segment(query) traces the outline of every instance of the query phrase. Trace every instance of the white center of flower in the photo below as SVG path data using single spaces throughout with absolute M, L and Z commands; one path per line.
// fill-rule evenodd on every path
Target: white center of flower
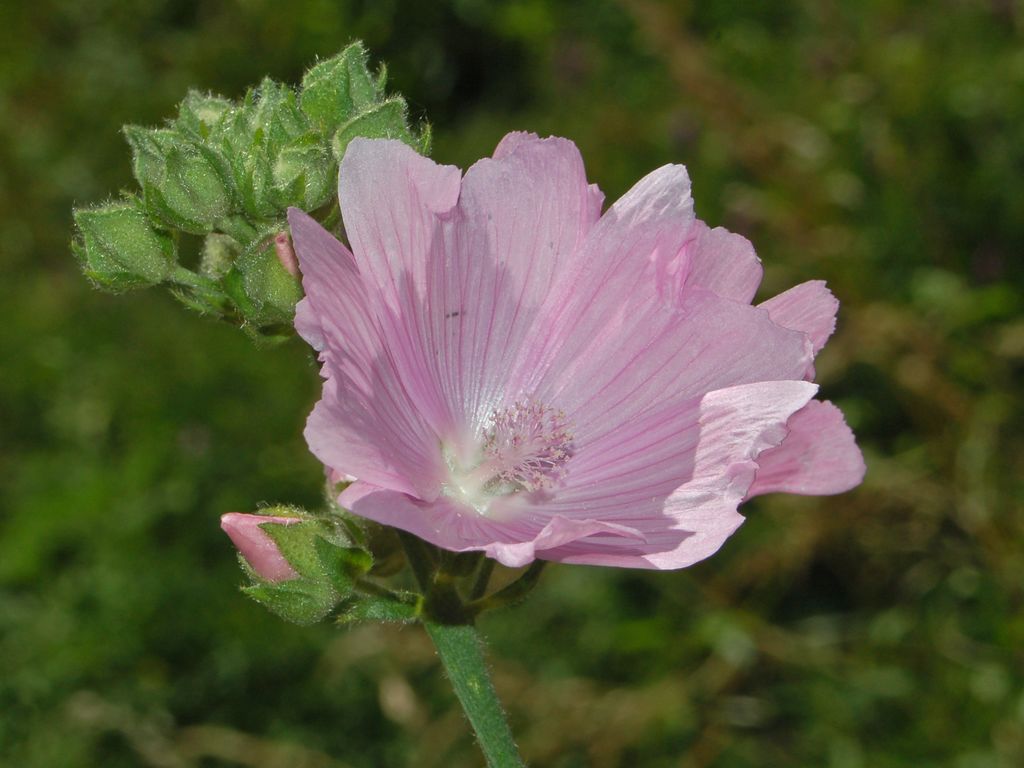
M 493 411 L 477 451 L 476 463 L 467 470 L 448 457 L 450 472 L 449 494 L 469 504 L 482 514 L 486 514 L 489 501 L 495 497 L 519 493 L 549 490 L 555 487 L 565 475 L 565 465 L 573 453 L 573 437 L 570 424 L 564 412 L 533 401 L 525 401 Z

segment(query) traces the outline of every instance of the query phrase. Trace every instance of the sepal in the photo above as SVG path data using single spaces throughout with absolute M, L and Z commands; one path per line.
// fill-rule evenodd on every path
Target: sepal
M 284 267 L 276 252 L 272 234 L 253 244 L 242 253 L 223 279 L 224 289 L 248 324 L 258 327 L 279 324 L 290 324 L 294 315 L 294 309 L 302 294 L 300 281 Z
M 382 67 L 377 77 L 372 76 L 367 67 L 367 53 L 361 42 L 355 42 L 346 47 L 340 54 L 317 64 L 307 71 L 302 81 L 301 98 L 302 109 L 322 135 L 331 135 L 345 122 L 383 98 L 387 71 Z
M 361 596 L 342 605 L 339 611 L 337 620 L 339 624 L 352 624 L 368 622 L 409 623 L 417 620 L 422 615 L 423 597 L 412 592 L 399 592 L 387 597 L 369 596 Z
M 425 149 L 423 135 L 417 137 L 408 126 L 406 103 L 403 98 L 396 96 L 387 99 L 365 110 L 341 125 L 332 139 L 332 150 L 335 158 L 340 162 L 350 142 L 357 137 L 398 139 L 421 152 Z M 429 132 L 423 134 L 429 138 Z

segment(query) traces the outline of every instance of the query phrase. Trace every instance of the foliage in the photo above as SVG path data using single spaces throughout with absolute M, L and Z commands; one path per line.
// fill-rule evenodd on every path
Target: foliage
M 837 499 L 767 498 L 747 507 L 748 522 L 715 558 L 686 572 L 653 574 L 551 565 L 529 602 L 484 618 L 498 686 L 525 755 L 536 766 L 1014 766 L 1024 750 L 1024 530 L 1024 413 L 1022 409 L 1024 241 L 1024 64 L 1019 3 L 949 0 L 917 5 L 887 0 L 750 4 L 642 0 L 383 2 L 208 3 L 41 0 L 0 7 L 0 211 L 3 235 L 0 497 L 0 763 L 21 766 L 472 766 L 480 761 L 425 637 L 400 625 L 295 628 L 242 597 L 232 547 L 217 527 L 218 514 L 278 501 L 314 507 L 322 477 L 299 436 L 317 386 L 308 351 L 295 344 L 260 353 L 223 326 L 183 313 L 154 290 L 112 297 L 89 290 L 69 253 L 70 209 L 133 183 L 120 125 L 158 125 L 188 91 L 240 94 L 260 76 L 300 83 L 305 65 L 356 37 L 389 66 L 389 81 L 435 124 L 434 158 L 465 165 L 514 128 L 572 136 L 610 199 L 649 169 L 666 162 L 688 163 L 704 219 L 750 236 L 767 265 L 765 292 L 824 275 L 843 302 L 838 333 L 818 362 L 824 395 L 843 406 L 869 456 L 865 487 Z M 184 233 L 177 242 L 184 267 L 199 272 L 199 236 Z M 132 212 L 119 208 L 125 228 L 139 236 Z

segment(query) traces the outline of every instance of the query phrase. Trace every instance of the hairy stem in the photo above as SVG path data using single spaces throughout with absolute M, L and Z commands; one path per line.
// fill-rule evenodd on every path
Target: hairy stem
M 520 768 L 524 766 L 491 680 L 484 657 L 482 642 L 478 632 L 471 624 L 442 624 L 427 620 L 424 625 L 434 644 L 457 696 L 472 726 L 489 768 Z

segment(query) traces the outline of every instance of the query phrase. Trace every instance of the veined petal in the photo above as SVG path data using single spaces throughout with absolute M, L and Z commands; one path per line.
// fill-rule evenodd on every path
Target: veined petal
M 536 387 L 537 397 L 572 413 L 578 439 L 586 440 L 646 412 L 649 408 L 681 403 L 715 389 L 747 383 L 801 378 L 811 361 L 810 345 L 802 334 L 775 325 L 765 311 L 698 289 L 688 290 L 686 303 L 678 310 L 668 309 L 654 299 L 628 312 L 610 300 L 599 305 L 604 314 L 604 328 L 572 360 L 560 360 L 548 370 Z
M 410 310 L 409 293 L 422 295 L 426 280 L 427 257 L 435 246 L 441 218 L 456 206 L 460 192 L 461 174 L 457 167 L 437 165 L 398 140 L 372 140 L 357 138 L 350 143 L 339 169 L 339 197 L 345 230 L 368 289 L 373 291 L 395 312 Z
M 465 415 L 468 425 L 481 426 L 489 412 L 504 400 L 508 373 L 535 332 L 533 325 L 558 273 L 571 268 L 580 244 L 593 223 L 591 194 L 577 148 L 565 139 L 539 139 L 527 134 L 512 134 L 500 144 L 493 159 L 480 160 L 466 173 L 457 210 L 445 230 L 445 253 L 434 253 L 429 266 L 428 294 L 430 325 L 427 342 L 436 352 L 436 376 L 452 411 Z
M 689 271 L 685 278 L 685 286 L 702 288 L 741 303 L 751 303 L 763 276 L 763 269 L 751 243 L 745 238 L 721 227 L 709 228 L 704 222 L 696 221 L 687 247 L 689 251 Z
M 566 514 L 569 507 L 575 505 L 588 517 L 632 527 L 644 535 L 644 542 L 582 539 L 539 556 L 566 562 L 664 569 L 685 567 L 714 553 L 743 520 L 736 510 L 754 479 L 757 456 L 784 439 L 786 420 L 809 401 L 818 387 L 801 381 L 778 381 L 745 385 L 713 391 L 673 413 L 657 413 L 623 428 L 592 449 L 601 458 L 581 480 L 571 468 L 566 490 L 546 507 L 556 514 Z M 649 466 L 640 466 L 638 459 L 646 453 L 653 459 Z M 646 499 L 641 491 L 646 478 L 650 494 Z M 605 465 L 605 479 L 600 479 L 600 463 Z
M 820 351 L 834 331 L 839 303 L 826 286 L 825 281 L 809 281 L 798 285 L 760 304 L 761 308 L 767 310 L 772 320 L 781 326 L 802 332 L 810 338 L 815 356 Z
M 805 495 L 831 495 L 844 492 L 860 484 L 865 474 L 865 464 L 852 432 L 846 423 L 840 410 L 829 401 L 811 401 L 807 406 L 793 415 L 786 426 L 790 432 L 779 446 L 765 452 L 757 458 L 757 477 L 747 493 L 748 497 L 774 492 L 782 492 Z
M 296 329 L 321 352 L 325 380 L 322 398 L 308 419 L 305 434 L 311 451 L 336 474 L 352 475 L 381 485 L 430 498 L 437 494 L 444 470 L 435 434 L 409 395 L 401 374 L 390 355 L 352 254 L 309 216 L 296 209 L 288 211 L 295 248 L 301 268 L 306 295 L 297 308 Z
M 372 313 L 362 286 L 361 277 L 353 256 L 349 250 L 306 213 L 296 208 L 288 208 L 288 219 L 294 246 L 299 262 L 305 295 L 296 308 L 295 326 L 300 335 L 318 351 L 323 352 L 327 347 L 329 338 L 333 346 L 361 354 L 364 360 L 375 355 L 380 347 L 380 339 L 372 326 Z
M 694 218 L 688 173 L 683 166 L 664 166 L 645 177 L 610 208 L 589 232 L 579 257 L 561 271 L 535 326 L 537 330 L 508 379 L 507 385 L 512 392 L 534 392 L 548 371 L 559 371 L 564 363 L 577 359 L 596 343 L 615 336 L 640 308 L 645 308 L 656 299 L 656 266 L 661 255 L 676 254 L 682 249 Z
M 473 510 L 443 496 L 432 502 L 425 502 L 408 495 L 381 489 L 365 483 L 356 483 L 339 496 L 339 502 L 357 515 L 407 531 L 431 543 L 452 551 L 482 551 L 508 567 L 519 567 L 527 564 L 546 551 L 588 536 L 602 535 L 634 541 L 643 539 L 643 535 L 626 525 L 590 520 L 577 520 L 560 517 L 522 517 L 512 522 L 503 522 L 480 516 Z

